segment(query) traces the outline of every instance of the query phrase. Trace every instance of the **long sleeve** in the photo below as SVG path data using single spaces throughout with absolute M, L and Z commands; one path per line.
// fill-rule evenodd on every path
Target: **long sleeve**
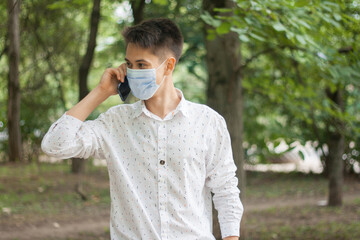
M 218 211 L 218 216 L 222 238 L 229 236 L 240 236 L 240 224 L 243 213 L 243 206 L 239 196 L 240 190 L 238 187 L 238 179 L 236 176 L 236 172 L 237 168 L 233 159 L 230 136 L 226 124 L 225 120 L 221 115 L 215 122 L 213 126 L 212 126 L 214 133 L 210 139 L 206 170 L 207 171 L 206 180 L 206 186 L 214 193 L 213 200 L 215 209 Z
M 44 136 L 41 143 L 41 148 L 47 155 L 63 159 L 75 157 L 87 159 L 91 156 L 98 158 L 104 159 L 104 140 L 103 136 L 105 131 L 107 131 L 109 123 L 106 117 L 109 112 L 101 113 L 97 119 L 82 121 L 65 113 L 60 118 L 51 125 L 48 131 Z

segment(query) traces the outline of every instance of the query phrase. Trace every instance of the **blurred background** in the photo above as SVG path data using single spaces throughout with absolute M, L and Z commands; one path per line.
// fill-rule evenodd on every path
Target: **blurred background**
M 97 85 L 104 70 L 108 67 L 116 67 L 124 62 L 125 47 L 121 32 L 125 26 L 131 26 L 151 17 L 166 17 L 176 21 L 184 36 L 183 55 L 174 72 L 174 85 L 183 91 L 186 99 L 208 105 L 225 117 L 232 141 L 234 159 L 238 168 L 237 175 L 245 210 L 241 225 L 241 239 L 360 239 L 360 34 L 360 1 L 266 0 L 243 1 L 219 0 L 135 0 L 128 1 L 90 0 L 8 0 L 0 2 L 0 74 L 0 239 L 110 239 L 109 226 L 110 202 L 108 172 L 104 159 L 53 159 L 41 152 L 40 142 L 52 123 L 84 97 Z M 123 103 L 118 96 L 110 96 L 87 119 L 94 119 L 110 107 Z M 216 210 L 214 208 L 214 235 L 221 240 Z M 138 101 L 133 96 L 126 103 Z

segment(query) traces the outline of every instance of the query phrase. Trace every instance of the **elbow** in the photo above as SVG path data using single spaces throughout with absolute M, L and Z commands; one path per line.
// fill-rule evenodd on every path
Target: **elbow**
M 61 159 L 66 159 L 75 157 L 82 158 L 87 158 L 90 154 L 90 152 L 85 149 L 82 145 L 68 143 L 66 142 L 61 142 L 55 141 L 50 138 L 48 138 L 44 137 L 41 143 L 41 150 L 47 155 L 51 157 L 53 157 Z
M 51 143 L 48 139 L 46 135 L 45 135 L 41 142 L 41 150 L 46 154 L 53 157 L 57 157 L 56 156 L 53 151 L 54 147 L 53 149 L 54 144 Z
M 45 135 L 42 140 L 41 143 L 41 149 L 44 153 L 48 154 L 49 150 L 48 144 L 49 145 L 47 141 L 46 140 L 46 135 Z
M 41 150 L 47 155 L 51 157 L 62 158 L 63 158 L 64 153 L 63 155 L 64 150 L 66 153 L 66 149 L 62 149 L 60 146 L 62 145 L 57 142 L 55 142 L 50 138 L 46 136 L 42 139 L 41 144 Z

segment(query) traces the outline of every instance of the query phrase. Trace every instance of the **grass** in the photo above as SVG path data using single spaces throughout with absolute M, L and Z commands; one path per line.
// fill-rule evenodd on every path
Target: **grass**
M 86 165 L 86 175 L 82 179 L 82 184 L 83 188 L 89 197 L 89 201 L 82 201 L 80 197 L 74 190 L 75 185 L 77 182 L 77 177 L 70 173 L 70 165 L 65 161 L 59 164 L 41 163 L 38 167 L 36 164 L 18 165 L 8 165 L 0 167 L 0 210 L 4 208 L 10 208 L 12 213 L 26 215 L 32 214 L 51 215 L 56 215 L 63 211 L 74 208 L 80 211 L 92 205 L 102 205 L 108 208 L 110 204 L 110 199 L 107 174 L 107 169 L 94 167 L 89 160 Z M 1 211 L 1 215 L 7 214 Z
M 257 231 L 253 233 L 246 238 L 247 240 L 264 239 L 289 239 L 325 240 L 336 239 L 347 240 L 360 239 L 360 232 L 359 234 L 360 223 L 358 222 L 347 224 L 333 222 L 331 223 L 321 223 L 310 226 L 299 226 L 297 229 L 290 225 L 286 225 L 275 228 L 264 228 Z
M 346 178 L 343 188 L 344 194 L 359 195 L 349 201 L 344 202 L 343 206 L 339 207 L 319 207 L 314 205 L 292 206 L 272 207 L 260 210 L 254 210 L 245 214 L 242 226 L 242 235 L 247 240 L 279 239 L 284 240 L 301 240 L 305 239 L 312 240 L 345 240 L 360 239 L 360 181 L 352 178 Z M 326 199 L 328 191 L 328 181 L 320 175 L 305 175 L 301 173 L 269 173 L 247 172 L 247 181 L 248 185 L 246 190 L 247 202 L 254 203 L 264 203 L 294 200 L 314 198 L 321 198 Z
M 269 200 L 283 198 L 295 198 L 318 197 L 326 197 L 328 193 L 328 180 L 322 176 L 317 174 L 306 174 L 298 172 L 281 173 L 267 172 L 247 172 L 247 185 L 246 192 L 247 200 L 252 201 L 257 201 L 262 199 Z M 355 179 L 348 179 L 343 186 L 343 191 L 346 193 L 358 191 L 358 186 L 354 186 L 352 183 Z
M 248 198 L 253 199 L 273 199 L 281 197 L 309 197 L 323 195 L 327 193 L 327 180 L 321 176 L 317 175 L 308 175 L 301 173 L 294 172 L 286 173 L 271 173 L 251 172 L 247 172 L 247 185 L 246 194 Z
M 246 238 L 247 240 L 268 239 L 299 239 L 323 240 L 340 239 L 345 240 L 360 239 L 360 224 L 358 212 L 360 208 L 360 204 L 353 203 L 346 203 L 342 208 L 330 208 L 306 206 L 302 207 L 278 209 L 277 213 L 272 210 L 268 211 L 264 211 L 248 216 L 247 223 Z M 357 209 L 357 211 L 352 211 Z

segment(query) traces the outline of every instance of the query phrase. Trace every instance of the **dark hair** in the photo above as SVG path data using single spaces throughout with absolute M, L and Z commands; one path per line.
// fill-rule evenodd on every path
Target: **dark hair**
M 176 24 L 172 20 L 165 18 L 156 18 L 143 21 L 141 23 L 134 26 L 128 27 L 124 30 L 122 34 L 125 38 L 126 46 L 130 43 L 133 43 L 143 48 L 151 49 L 154 54 L 158 56 L 163 56 L 165 50 L 170 50 L 174 55 L 177 63 L 181 57 L 183 45 L 183 37 L 180 30 Z

